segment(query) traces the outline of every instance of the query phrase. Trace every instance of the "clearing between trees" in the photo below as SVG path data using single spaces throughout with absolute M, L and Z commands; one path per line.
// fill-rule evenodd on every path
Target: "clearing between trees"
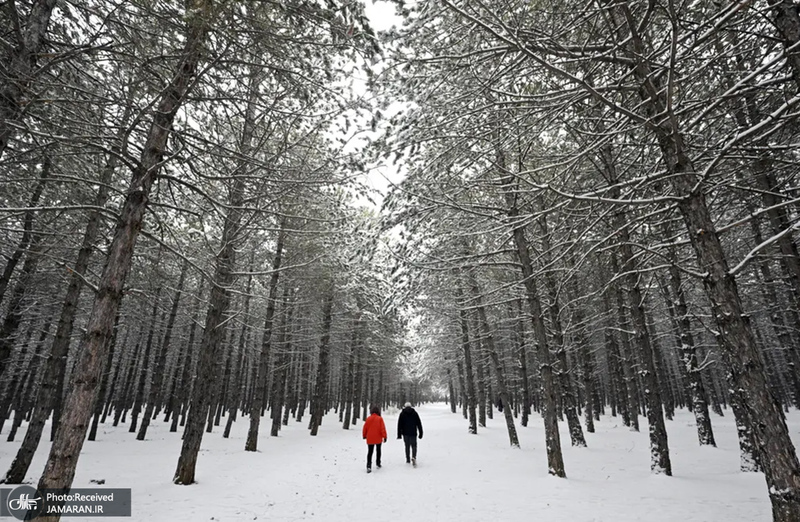
M 418 407 L 426 434 L 419 444 L 418 468 L 405 464 L 402 441 L 396 440 L 397 409 L 383 413 L 390 439 L 383 447 L 383 468 L 365 474 L 366 446 L 361 438 L 361 424 L 343 431 L 334 412 L 325 417 L 318 437 L 308 437 L 307 423 L 290 422 L 277 438 L 262 434 L 258 453 L 241 450 L 247 435 L 247 423 L 234 423 L 229 439 L 221 438 L 221 429 L 204 438 L 194 487 L 180 487 L 171 483 L 175 455 L 181 449 L 180 433 L 169 433 L 167 424 L 154 423 L 147 441 L 136 441 L 124 426 L 101 428 L 96 442 L 85 444 L 73 487 L 92 487 L 91 480 L 105 479 L 105 487 L 132 488 L 132 520 L 163 521 L 171 520 L 274 521 L 318 520 L 327 522 L 368 520 L 467 521 L 473 520 L 575 522 L 604 521 L 696 521 L 725 520 L 770 521 L 771 509 L 762 474 L 739 471 L 739 453 L 733 417 L 728 409 L 722 418 L 713 416 L 718 447 L 698 446 L 693 414 L 681 410 L 668 425 L 675 474 L 671 477 L 653 474 L 648 470 L 649 454 L 646 423 L 639 434 L 623 426 L 619 418 L 602 415 L 594 434 L 587 434 L 589 448 L 563 446 L 564 458 L 570 472 L 568 481 L 547 474 L 542 423 L 538 420 L 519 430 L 521 448 L 510 448 L 502 415 L 496 414 L 476 436 L 468 434 L 461 412 L 453 414 L 446 403 L 435 403 Z M 50 448 L 43 441 L 35 457 L 27 480 L 35 484 Z M 15 454 L 18 443 L 0 444 L 0 465 L 7 466 Z M 800 439 L 800 414 L 794 410 L 787 415 L 795 445 Z M 568 440 L 567 423 L 560 423 L 562 439 Z

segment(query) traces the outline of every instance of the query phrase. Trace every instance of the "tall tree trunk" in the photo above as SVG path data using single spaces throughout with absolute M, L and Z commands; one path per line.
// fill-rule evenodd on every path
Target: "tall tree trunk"
M 473 341 L 472 360 L 475 370 L 475 380 L 477 387 L 478 427 L 486 428 L 487 408 L 487 377 L 484 371 L 484 353 L 481 336 L 479 334 L 479 328 L 478 323 L 473 316 L 471 328 L 474 333 L 471 340 Z
M 617 408 L 622 418 L 624 425 L 634 429 L 631 420 L 628 385 L 629 381 L 626 377 L 624 368 L 625 364 L 611 326 L 607 325 L 604 329 L 604 338 L 610 370 L 615 389 L 617 393 L 616 398 Z M 613 313 L 609 295 L 612 290 L 607 290 L 603 295 L 604 313 L 608 318 L 608 323 L 614 324 Z
M 448 380 L 448 400 L 450 407 L 452 413 L 456 413 L 457 405 L 454 386 L 451 369 L 449 367 L 446 369 Z
M 71 486 L 80 452 L 83 445 L 95 395 L 106 354 L 105 350 L 122 297 L 122 290 L 129 271 L 137 237 L 141 228 L 151 187 L 162 163 L 166 144 L 175 115 L 182 104 L 194 77 L 203 47 L 209 22 L 212 18 L 211 0 L 189 0 L 186 11 L 187 33 L 179 64 L 170 83 L 162 93 L 156 108 L 139 163 L 133 172 L 132 181 L 124 202 L 100 281 L 96 297 L 78 357 L 77 371 L 73 373 L 63 410 L 62 418 L 53 443 L 44 472 L 39 482 L 39 489 L 66 489 Z M 45 517 L 44 522 L 56 522 L 60 516 Z
M 250 296 L 253 278 L 252 274 L 255 266 L 255 251 L 253 249 L 249 263 L 249 272 L 251 273 L 248 277 L 245 289 L 243 306 L 242 325 L 239 336 L 237 349 L 238 357 L 236 372 L 239 377 L 235 383 L 231 399 L 225 428 L 223 434 L 223 438 L 229 438 L 233 422 L 235 422 L 242 396 L 242 383 L 245 373 L 245 356 L 247 348 L 247 340 L 249 329 L 248 321 L 250 313 Z
M 790 232 L 791 228 L 790 219 L 784 208 L 777 207 L 780 202 L 774 191 L 776 190 L 774 177 L 771 171 L 773 162 L 761 157 L 753 168 L 761 190 L 764 204 L 768 209 L 767 213 L 772 231 L 778 238 L 777 242 L 780 253 L 780 265 L 790 288 L 794 306 L 790 306 L 787 311 L 795 328 L 800 327 L 800 269 L 800 255 Z M 770 317 L 776 326 L 782 344 L 788 355 L 788 376 L 792 383 L 795 406 L 800 407 L 800 353 L 794 343 L 789 339 L 788 332 L 780 325 L 783 321 L 779 311 Z M 769 292 L 773 303 L 778 304 L 777 295 L 771 283 L 772 278 L 768 263 L 759 255 L 759 268 L 765 283 L 764 291 Z M 763 242 L 757 217 L 752 217 L 751 222 L 755 245 L 759 245 Z
M 794 306 L 787 310 L 796 328 L 800 328 L 800 254 L 794 240 L 791 221 L 786 208 L 782 205 L 781 190 L 774 173 L 776 166 L 769 140 L 761 137 L 754 144 L 759 150 L 755 159 L 748 163 L 750 178 L 756 181 L 772 232 L 777 239 L 776 243 L 781 254 L 778 259 L 786 281 L 790 289 Z M 800 38 L 800 16 L 796 10 L 785 10 L 791 3 L 778 0 L 771 0 L 770 4 L 777 14 L 776 24 L 783 37 L 784 48 L 793 45 L 797 45 Z M 742 96 L 741 102 L 733 104 L 732 111 L 737 124 L 744 128 L 756 125 L 764 119 L 759 107 L 759 101 L 754 92 L 747 91 Z M 789 355 L 789 377 L 793 384 L 795 405 L 800 407 L 800 352 L 793 342 L 785 342 L 785 337 L 782 342 Z M 758 217 L 754 213 L 753 205 L 748 202 L 747 207 L 752 216 L 750 222 L 755 244 L 760 245 L 762 241 Z M 800 79 L 800 51 L 795 50 L 787 55 L 787 59 L 796 79 Z M 768 264 L 762 261 L 760 265 L 762 275 L 767 282 L 771 281 Z M 753 66 L 742 56 L 736 55 L 737 66 L 743 69 Z M 722 41 L 714 40 L 719 52 L 724 52 Z M 734 87 L 732 73 L 726 83 L 726 87 L 730 88 Z
M 506 171 L 504 154 L 499 154 L 498 165 L 504 178 L 503 189 L 512 236 L 522 271 L 522 282 L 525 288 L 536 340 L 540 366 L 540 381 L 542 385 L 542 411 L 544 423 L 549 473 L 564 478 L 566 477 L 558 428 L 556 390 L 553 368 L 541 304 L 534 275 L 533 266 L 528 249 L 528 243 L 525 232 L 524 223 L 521 219 L 517 201 L 517 193 L 513 175 Z
M 615 227 L 619 236 L 621 260 L 621 268 L 627 282 L 626 292 L 634 330 L 633 338 L 641 356 L 642 367 L 640 371 L 645 383 L 644 393 L 647 407 L 651 461 L 651 470 L 656 473 L 672 474 L 667 435 L 664 421 L 661 396 L 655 366 L 655 357 L 646 321 L 644 297 L 640 285 L 640 275 L 635 268 L 624 212 L 618 212 Z
M 271 436 L 278 436 L 281 427 L 282 411 L 285 399 L 285 392 L 288 375 L 288 367 L 292 346 L 292 337 L 291 333 L 293 318 L 293 306 L 291 293 L 287 285 L 284 291 L 283 299 L 284 313 L 283 323 L 276 344 L 280 351 L 276 351 L 277 373 L 273 379 L 273 394 L 271 417 L 272 421 Z
M 332 283 L 324 299 L 323 308 L 322 335 L 319 348 L 319 361 L 317 367 L 317 375 L 315 385 L 315 389 L 311 405 L 310 436 L 316 436 L 326 408 L 326 403 L 329 374 L 329 361 L 330 357 L 329 350 L 330 335 L 332 319 L 332 310 L 334 294 L 334 288 Z
M 625 311 L 623 290 L 620 284 L 615 284 L 612 291 L 615 299 L 615 308 L 621 343 L 618 347 L 620 351 L 620 364 L 626 384 L 627 398 L 627 408 L 631 430 L 640 431 L 639 420 L 639 396 L 637 378 L 636 363 L 631 343 L 628 317 Z M 611 254 L 613 272 L 620 273 L 615 254 Z
M 230 190 L 227 214 L 224 220 L 221 247 L 216 256 L 216 264 L 202 339 L 199 351 L 196 375 L 184 433 L 181 452 L 173 479 L 174 484 L 187 485 L 194 483 L 197 459 L 203 435 L 204 422 L 214 406 L 215 394 L 222 391 L 217 366 L 220 360 L 220 353 L 226 329 L 231 298 L 230 290 L 235 281 L 236 251 L 239 244 L 241 221 L 241 209 L 244 201 L 245 181 L 243 176 L 235 176 Z
M 196 381 L 193 365 L 194 342 L 199 321 L 199 313 L 200 303 L 203 299 L 204 285 L 205 279 L 201 277 L 199 283 L 194 306 L 190 317 L 189 334 L 185 347 L 184 362 L 181 377 L 181 384 L 178 395 L 176 398 L 177 405 L 180 410 L 180 416 L 177 411 L 170 426 L 170 432 L 176 432 L 179 423 L 184 427 L 189 405 L 188 403 L 191 392 Z
M 473 296 L 473 301 L 477 311 L 482 336 L 485 341 L 487 350 L 493 366 L 499 390 L 499 395 L 503 405 L 503 411 L 511 447 L 520 447 L 518 436 L 515 428 L 511 403 L 506 385 L 504 372 L 495 345 L 493 332 L 488 322 L 487 315 L 482 300 L 482 293 L 477 281 L 472 273 L 470 277 Z
M 360 349 L 356 352 L 355 373 L 354 372 L 355 383 L 354 390 L 352 399 L 353 409 L 351 423 L 354 427 L 356 425 L 359 418 L 360 408 L 360 404 L 363 386 L 364 374 L 363 370 L 364 366 L 363 360 L 364 355 Z
M 359 337 L 359 317 L 353 320 L 352 334 L 349 355 L 348 355 L 346 380 L 343 393 L 344 397 L 344 410 L 342 424 L 343 429 L 348 430 L 350 426 L 352 415 L 353 397 L 355 385 L 355 359 L 357 358 Z
M 116 427 L 127 411 L 128 403 L 128 398 L 135 376 L 134 376 L 140 355 L 141 337 L 141 330 L 139 330 L 136 341 L 130 355 L 129 356 L 123 384 L 115 402 L 115 413 L 112 426 Z M 126 422 L 123 417 L 122 422 Z
M 800 281 L 800 255 L 794 240 L 790 216 L 782 204 L 781 189 L 774 173 L 776 166 L 769 138 L 761 136 L 752 143 L 754 159 L 747 163 L 749 178 L 755 181 L 760 193 L 772 231 L 781 254 L 779 258 L 782 271 L 790 289 L 794 305 L 787 310 L 796 328 L 800 327 Z M 790 1 L 768 0 L 776 16 L 775 21 L 793 77 L 800 89 L 800 51 L 796 48 L 800 39 L 800 14 Z M 764 119 L 760 109 L 760 103 L 754 90 L 745 90 L 731 106 L 734 119 L 742 129 L 760 124 Z M 800 368 L 800 353 L 792 341 L 787 343 L 782 341 L 789 354 L 789 378 L 793 383 L 795 404 L 800 406 L 800 394 L 798 390 L 798 372 Z M 724 55 L 726 45 L 736 44 L 732 33 L 728 33 L 728 43 L 719 38 L 714 40 L 717 52 Z M 762 244 L 757 216 L 753 215 L 750 221 L 756 245 Z M 737 53 L 734 59 L 739 70 L 747 70 L 753 67 L 744 55 Z M 733 74 L 723 75 L 724 86 L 729 90 L 736 87 Z M 726 61 L 721 60 L 726 72 L 731 72 Z M 765 267 L 769 272 L 768 265 L 761 262 L 763 276 Z M 747 203 L 748 211 L 753 214 L 752 204 Z M 764 277 L 768 282 L 772 277 Z
M 521 425 L 527 428 L 529 416 L 531 412 L 531 396 L 528 372 L 527 355 L 525 347 L 525 331 L 523 319 L 523 306 L 522 299 L 516 299 L 518 318 L 517 316 L 516 325 L 518 340 L 518 346 L 519 376 L 522 387 L 522 394 Z
M 464 358 L 464 382 L 461 388 L 466 390 L 466 405 L 469 421 L 468 433 L 477 435 L 476 396 L 473 368 L 469 327 L 469 323 L 464 303 L 462 303 L 462 292 L 457 285 L 455 295 L 459 308 L 459 321 L 462 337 L 461 341 Z
M 299 353 L 296 349 L 292 354 L 291 359 L 290 369 L 287 394 L 286 407 L 283 414 L 282 425 L 287 427 L 290 415 L 296 412 L 298 391 L 298 369 L 300 365 L 299 362 Z M 348 400 L 348 404 L 352 404 Z
M 255 376 L 253 401 L 250 406 L 250 418 L 248 434 L 245 446 L 245 451 L 257 451 L 258 436 L 261 417 L 266 399 L 266 391 L 267 379 L 275 308 L 283 249 L 286 234 L 285 229 L 286 221 L 282 219 L 278 235 L 269 286 L 268 298 L 262 343 L 258 358 Z
M 566 415 L 572 446 L 586 447 L 586 442 L 581 425 L 577 409 L 578 403 L 573 392 L 566 352 L 566 344 L 561 319 L 561 311 L 557 286 L 551 271 L 544 276 L 550 295 L 550 306 L 548 307 L 554 339 L 555 353 L 559 366 L 557 375 L 560 386 L 564 411 Z M 541 238 L 544 261 L 548 266 L 552 263 L 551 254 L 550 233 L 546 217 L 543 213 L 538 220 L 542 233 Z
M 482 370 L 483 376 L 481 380 L 485 380 L 486 384 L 485 407 L 486 414 L 488 419 L 493 419 L 493 407 L 495 394 L 493 392 L 491 377 L 491 370 L 486 351 L 482 346 L 486 343 L 481 343 L 481 347 L 480 354 L 481 352 L 482 369 L 485 365 L 485 370 Z
M 230 349 L 233 330 L 227 327 L 220 341 L 220 347 L 217 351 L 222 354 L 222 358 L 215 363 L 218 369 L 225 367 L 221 378 L 217 377 L 214 383 L 213 392 L 210 399 L 208 421 L 206 427 L 206 433 L 212 433 L 213 426 L 219 426 L 221 421 L 221 416 L 226 404 L 228 390 L 231 377 L 231 367 L 233 354 Z
M 791 385 L 792 398 L 796 407 L 800 408 L 800 377 L 798 373 L 800 366 L 798 359 L 798 352 L 793 342 L 781 310 L 774 309 L 770 313 L 770 320 L 781 347 L 787 355 L 788 362 L 786 372 Z M 780 306 L 781 301 L 775 288 L 775 282 L 767 259 L 759 254 L 757 263 L 762 279 L 760 286 L 768 303 L 772 303 L 773 307 Z M 763 244 L 763 238 L 761 234 L 758 217 L 751 212 L 751 219 L 750 223 L 755 245 Z M 786 313 L 791 317 L 790 321 L 796 326 L 800 326 L 800 317 L 796 308 L 790 308 Z M 779 367 L 778 371 L 783 371 Z
M 759 422 L 749 422 L 765 474 L 775 522 L 800 520 L 800 465 L 780 406 L 769 391 L 763 364 L 747 315 L 743 309 L 734 274 L 729 269 L 726 256 L 710 213 L 693 164 L 687 152 L 677 118 L 663 98 L 665 90 L 656 85 L 650 64 L 645 59 L 645 46 L 635 26 L 636 21 L 626 5 L 618 5 L 628 24 L 631 37 L 628 44 L 632 56 L 636 56 L 637 62 L 633 72 L 640 84 L 640 95 L 647 113 L 653 120 L 652 130 L 656 137 L 677 199 L 677 205 L 684 222 L 700 268 L 704 275 L 703 284 L 717 328 L 718 341 L 728 366 L 732 386 L 741 400 L 741 405 L 748 418 Z
M 596 397 L 596 389 L 594 383 L 594 377 L 595 367 L 593 355 L 589 348 L 588 342 L 583 335 L 581 337 L 579 347 L 579 356 L 582 369 L 584 388 L 584 418 L 587 432 L 591 433 L 595 433 L 594 416 L 599 410 L 593 403 Z
M 228 214 L 225 219 L 220 250 L 216 258 L 216 265 L 202 339 L 199 351 L 196 375 L 191 397 L 181 452 L 173 480 L 174 484 L 187 485 L 194 483 L 198 451 L 202 442 L 204 422 L 213 404 L 215 390 L 219 384 L 217 364 L 220 359 L 220 350 L 225 332 L 225 326 L 230 305 L 230 289 L 234 282 L 235 254 L 240 225 L 240 209 L 242 204 L 244 191 L 244 181 L 240 176 L 234 180 L 229 199 Z
M 462 415 L 465 420 L 469 419 L 468 410 L 468 406 L 469 402 L 467 396 L 467 391 L 465 381 L 463 363 L 459 357 L 456 365 L 457 369 L 461 403 Z M 471 422 L 469 426 L 473 426 Z M 463 333 L 463 327 L 462 329 L 462 335 Z M 477 426 L 476 422 L 474 426 Z M 477 433 L 477 427 L 475 431 Z
M 677 337 L 676 341 L 682 353 L 682 361 L 686 369 L 692 402 L 692 410 L 695 418 L 699 442 L 702 445 L 716 446 L 707 403 L 705 399 L 705 393 L 698 364 L 694 338 L 691 332 L 691 324 L 679 269 L 674 263 L 678 261 L 673 248 L 668 257 L 672 263 L 669 269 L 669 286 L 663 284 L 663 290 L 667 303 L 668 314 L 673 318 L 677 328 Z
M 647 313 L 644 318 L 647 320 L 648 335 L 651 340 L 653 359 L 653 363 L 655 371 L 656 381 L 658 383 L 664 417 L 668 420 L 674 419 L 675 400 L 671 385 L 672 382 L 664 355 L 654 332 L 654 327 L 651 321 L 648 320 Z
M 296 419 L 296 422 L 302 422 L 302 418 L 305 412 L 309 397 L 311 393 L 311 374 L 312 366 L 310 353 L 305 353 L 305 360 L 303 364 L 304 369 L 301 372 L 300 380 L 302 381 L 301 388 L 300 397 Z M 353 423 L 355 424 L 355 419 Z
M 111 371 L 114 356 L 120 316 L 118 312 L 114 325 L 111 337 L 109 339 L 109 346 L 100 384 L 95 401 L 94 411 L 92 421 L 87 440 L 94 441 L 96 437 L 99 420 L 106 404 L 111 401 L 106 401 L 106 392 L 109 387 L 109 375 Z M 111 387 L 113 391 L 113 381 Z
M 162 400 L 161 393 L 167 354 L 170 347 L 172 332 L 176 319 L 186 274 L 188 267 L 188 262 L 184 261 L 182 266 L 169 317 L 166 326 L 166 330 L 160 351 L 156 359 L 154 368 L 152 373 L 151 382 L 147 404 L 140 428 L 137 434 L 137 440 L 144 440 L 156 405 Z
M 74 323 L 78 310 L 77 306 L 83 286 L 84 277 L 99 234 L 102 218 L 100 210 L 92 210 L 89 214 L 80 250 L 71 273 L 69 283 L 62 307 L 56 333 L 47 363 L 46 375 L 55 376 L 55 384 L 45 381 L 48 388 L 42 398 L 37 398 L 37 404 L 42 400 L 42 407 L 46 408 L 45 417 L 52 409 L 51 439 L 54 438 L 62 410 L 64 382 L 66 371 L 66 365 Z M 103 208 L 108 203 L 111 181 L 119 163 L 119 157 L 127 153 L 127 137 L 131 129 L 128 128 L 133 113 L 135 88 L 131 86 L 128 90 L 125 107 L 121 120 L 121 129 L 117 135 L 100 176 L 98 189 L 94 203 L 96 209 Z
M 150 368 L 151 354 L 155 333 L 158 329 L 157 325 L 160 300 L 160 296 L 162 289 L 160 284 L 156 290 L 153 300 L 153 306 L 148 334 L 140 372 L 138 376 L 135 398 L 131 414 L 131 423 L 129 429 L 130 434 L 136 432 L 138 419 L 144 400 L 144 396 L 148 372 Z M 153 272 L 160 262 L 160 251 L 158 257 L 154 263 Z
M 590 344 L 586 336 L 584 322 L 585 318 L 582 306 L 579 302 L 575 308 L 575 324 L 578 329 L 577 337 L 578 351 L 578 360 L 582 370 L 582 377 L 584 388 L 584 416 L 587 432 L 591 433 L 595 433 L 594 418 L 595 414 L 599 416 L 600 403 L 595 384 L 595 375 L 596 367 L 594 355 L 590 348 Z M 569 296 L 569 301 L 575 301 L 574 282 Z

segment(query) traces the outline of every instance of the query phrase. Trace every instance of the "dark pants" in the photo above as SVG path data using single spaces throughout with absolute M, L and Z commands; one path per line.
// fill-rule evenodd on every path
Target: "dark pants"
M 409 436 L 407 435 L 403 435 L 403 439 L 405 444 L 405 451 L 406 461 L 410 463 L 410 449 L 411 451 L 411 456 L 416 460 L 417 450 L 417 439 L 416 435 Z
M 381 443 L 377 444 L 368 444 L 367 468 L 371 469 L 373 450 L 376 450 L 376 464 L 379 468 L 381 465 Z

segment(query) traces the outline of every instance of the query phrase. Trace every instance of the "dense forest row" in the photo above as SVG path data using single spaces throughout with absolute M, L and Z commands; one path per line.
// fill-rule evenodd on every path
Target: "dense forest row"
M 737 422 L 744 470 L 764 469 L 775 520 L 800 520 L 800 469 L 781 408 L 798 405 L 800 262 L 796 242 L 800 64 L 800 13 L 792 1 L 737 2 L 609 1 L 581 3 L 558 0 L 485 2 L 445 0 L 406 5 L 403 29 L 391 34 L 396 61 L 375 83 L 401 103 L 389 108 L 381 149 L 398 152 L 407 177 L 384 203 L 386 221 L 403 225 L 405 242 L 398 251 L 417 276 L 409 279 L 426 310 L 424 329 L 449 348 L 450 378 L 465 391 L 471 430 L 490 395 L 525 412 L 528 403 L 541 408 L 544 417 L 550 473 L 566 476 L 557 424 L 565 416 L 573 446 L 589 443 L 578 420 L 582 411 L 589 432 L 594 418 L 608 408 L 634 429 L 639 429 L 638 415 L 646 415 L 653 472 L 671 474 L 667 425 L 674 408 L 684 405 L 694 411 L 700 444 L 714 445 L 712 411 L 729 404 Z M 511 444 L 516 442 L 514 418 L 505 410 Z
M 633 431 L 647 425 L 653 472 L 672 475 L 667 423 L 679 407 L 695 413 L 699 444 L 714 446 L 714 414 L 736 417 L 743 472 L 764 471 L 775 520 L 800 520 L 800 467 L 783 412 L 800 404 L 800 258 L 794 236 L 800 210 L 797 190 L 800 84 L 800 13 L 791 0 L 716 3 L 657 1 L 393 2 L 401 27 L 374 32 L 361 2 L 164 0 L 104 1 L 16 0 L 0 11 L 3 68 L 0 78 L 0 426 L 11 441 L 26 422 L 22 446 L 3 480 L 22 483 L 43 436 L 54 441 L 39 488 L 69 488 L 84 440 L 94 441 L 100 424 L 125 425 L 145 444 L 150 422 L 164 422 L 184 436 L 173 481 L 191 485 L 203 435 L 218 426 L 226 438 L 234 421 L 250 423 L 245 450 L 256 451 L 260 432 L 278 433 L 292 418 L 317 435 L 324 414 L 334 409 L 345 430 L 366 416 L 368 406 L 447 399 L 473 434 L 495 413 L 503 413 L 512 447 L 537 411 L 545 425 L 548 471 L 566 478 L 557 423 L 567 422 L 572 446 L 587 446 L 599 415 L 617 416 Z M 396 168 L 401 176 L 376 209 L 367 171 Z
M 256 451 L 259 432 L 277 433 L 292 414 L 316 435 L 325 410 L 346 403 L 345 428 L 360 417 L 369 402 L 419 400 L 421 378 L 399 371 L 399 360 L 408 351 L 400 314 L 388 277 L 388 254 L 378 240 L 380 223 L 374 213 L 355 203 L 369 196 L 359 178 L 358 154 L 347 152 L 349 135 L 332 133 L 344 116 L 365 107 L 348 86 L 349 76 L 380 50 L 358 7 L 311 5 L 283 6 L 257 2 L 48 2 L 9 2 L 0 12 L 4 46 L 0 140 L 3 274 L 0 283 L 0 368 L 2 387 L 1 417 L 12 441 L 23 420 L 28 422 L 21 447 L 3 481 L 22 483 L 43 436 L 54 441 L 39 488 L 70 487 L 84 438 L 95 439 L 99 423 L 126 423 L 141 441 L 155 418 L 183 431 L 183 443 L 174 482 L 192 484 L 202 436 L 225 416 L 225 437 L 237 415 L 251 426 L 245 450 Z M 52 411 L 52 433 L 42 433 Z

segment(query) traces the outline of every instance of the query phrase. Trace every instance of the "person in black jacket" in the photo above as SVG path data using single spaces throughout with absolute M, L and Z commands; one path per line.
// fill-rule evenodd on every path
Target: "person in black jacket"
M 405 445 L 406 462 L 416 466 L 417 444 L 417 434 L 421 440 L 423 436 L 423 430 L 420 418 L 418 414 L 411 405 L 407 402 L 400 414 L 398 420 L 398 439 L 403 438 Z

